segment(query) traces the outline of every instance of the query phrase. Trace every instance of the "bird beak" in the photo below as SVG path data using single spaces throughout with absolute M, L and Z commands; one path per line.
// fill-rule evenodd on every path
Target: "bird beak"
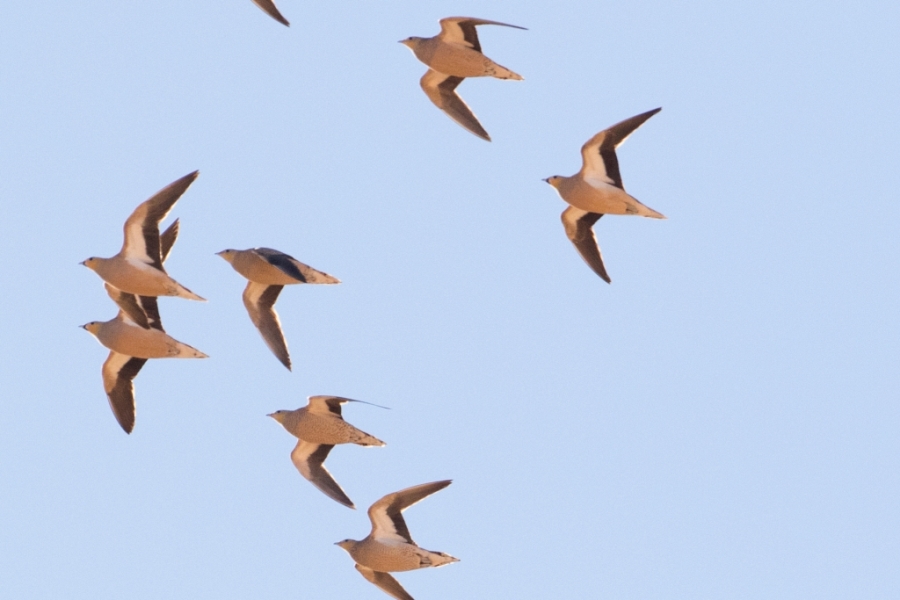
M 543 182 L 548 183 L 549 183 L 549 177 L 547 178 L 542 179 Z
M 77 264 L 79 264 L 83 266 L 86 266 L 86 260 L 84 261 L 82 261 Z
M 88 324 L 83 324 L 85 325 L 78 326 L 78 327 L 86 330 L 86 325 Z
M 268 417 L 274 418 L 275 413 L 271 413 L 266 415 Z

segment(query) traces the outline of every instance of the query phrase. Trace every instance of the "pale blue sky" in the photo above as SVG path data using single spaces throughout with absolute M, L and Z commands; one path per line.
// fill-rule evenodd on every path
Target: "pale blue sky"
M 406 512 L 412 535 L 422 546 L 459 556 L 460 564 L 397 575 L 416 600 L 508 598 L 872 599 L 900 597 L 900 376 L 898 189 L 900 9 L 896 2 L 504 2 L 489 0 L 326 3 L 278 0 L 291 29 L 275 23 L 249 1 L 9 3 L 0 22 L 0 272 L 3 325 L 0 348 L 0 595 L 11 598 L 266 599 L 388 598 L 354 571 L 351 559 L 332 542 L 369 532 L 365 509 L 385 492 L 449 477 L 455 484 Z M 121 432 L 108 407 L 99 376 L 107 351 L 77 325 L 116 314 L 97 277 L 77 262 L 118 252 L 124 218 L 154 191 L 196 168 L 202 173 L 173 211 L 183 230 L 166 266 L 177 279 L 210 301 L 160 300 L 166 330 L 212 356 L 206 361 L 151 361 L 137 377 L 137 425 L 131 437 Z M 619 150 L 622 175 L 628 192 L 669 217 L 667 221 L 609 216 L 595 226 L 613 283 L 607 286 L 583 264 L 558 221 L 565 205 L 541 178 L 578 171 L 581 143 L 612 123 L 658 106 L 664 107 Z M 397 39 L 436 34 L 439 17 L 473 15 L 530 28 L 481 27 L 484 53 L 526 77 L 524 82 L 470 79 L 458 89 L 495 140 L 488 144 L 460 128 L 428 102 L 417 83 L 425 69 Z M 386 448 L 337 447 L 326 463 L 360 510 L 332 503 L 297 474 L 288 457 L 295 440 L 265 414 L 303 405 L 311 394 L 339 394 L 392 407 L 348 406 L 346 419 L 387 442 Z M 267 350 L 240 303 L 244 282 L 215 251 L 269 245 L 342 279 L 342 285 L 286 288 L 277 305 L 296 368 L 289 374 Z

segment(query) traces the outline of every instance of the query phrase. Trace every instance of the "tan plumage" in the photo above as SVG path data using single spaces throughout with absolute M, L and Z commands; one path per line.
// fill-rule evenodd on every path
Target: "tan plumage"
M 122 428 L 128 433 L 132 432 L 135 422 L 135 401 L 133 381 L 146 362 L 147 358 L 136 358 L 112 351 L 102 366 L 102 374 L 105 392 L 114 415 Z M 127 294 L 105 282 L 107 292 L 125 314 L 129 318 L 142 328 L 150 328 L 163 331 L 156 298 Z M 176 219 L 160 237 L 161 259 L 164 263 L 178 235 L 179 225 Z
M 567 235 L 588 265 L 605 281 L 610 282 L 592 227 L 603 214 L 636 215 L 661 219 L 665 218 L 662 214 L 646 206 L 625 192 L 615 151 L 633 132 L 662 108 L 658 108 L 627 119 L 598 133 L 582 146 L 583 165 L 578 173 L 570 177 L 553 176 L 544 180 L 557 190 L 561 198 L 571 206 L 562 213 L 562 221 Z
M 243 294 L 243 302 L 253 323 L 257 328 L 270 349 L 284 366 L 291 370 L 291 362 L 287 346 L 274 305 L 284 285 L 299 284 L 332 284 L 341 283 L 338 279 L 298 261 L 292 257 L 279 251 L 267 248 L 253 248 L 245 250 L 226 249 L 216 254 L 230 263 L 236 271 L 249 280 L 248 284 Z
M 275 20 L 286 26 L 290 26 L 290 24 L 286 18 L 281 14 L 272 0 L 253 0 L 254 3 Z
M 522 29 L 526 28 L 495 21 L 465 17 L 449 17 L 440 20 L 441 33 L 431 38 L 411 37 L 400 42 L 409 47 L 420 61 L 429 66 L 429 71 L 421 78 L 420 85 L 430 100 L 459 124 L 482 139 L 490 141 L 490 137 L 471 110 L 455 91 L 464 78 L 489 76 L 501 79 L 523 80 L 521 76 L 494 62 L 483 54 L 475 26 L 490 24 Z
M 105 282 L 126 293 L 145 296 L 174 296 L 196 300 L 204 300 L 170 277 L 163 268 L 160 246 L 159 224 L 166 216 L 177 201 L 200 173 L 196 171 L 175 181 L 138 206 L 125 222 L 123 247 L 118 254 L 110 258 L 91 257 L 81 263 L 96 272 Z
M 101 344 L 113 351 L 127 356 L 141 358 L 208 358 L 205 354 L 172 338 L 159 329 L 151 329 L 140 327 L 126 315 L 124 311 L 120 311 L 116 318 L 105 322 L 91 322 L 81 326 L 96 337 Z
M 450 485 L 451 479 L 414 486 L 385 496 L 369 507 L 368 515 L 372 525 L 371 533 L 362 541 L 346 539 L 336 544 L 346 550 L 357 564 L 356 568 L 364 577 L 397 600 L 412 600 L 412 598 L 388 572 L 405 571 L 428 567 L 439 567 L 459 560 L 445 553 L 429 551 L 419 547 L 412 539 L 402 514 L 402 511 L 434 493 Z
M 344 421 L 341 412 L 341 405 L 348 402 L 361 402 L 346 398 L 334 396 L 311 396 L 307 406 L 293 411 L 280 410 L 268 415 L 276 420 L 291 434 L 298 438 L 298 442 L 291 455 L 292 461 L 302 476 L 308 480 L 329 497 L 342 504 L 351 508 L 355 508 L 352 502 L 333 478 L 323 464 L 328 454 L 335 445 L 351 443 L 364 446 L 385 446 L 384 442 Z

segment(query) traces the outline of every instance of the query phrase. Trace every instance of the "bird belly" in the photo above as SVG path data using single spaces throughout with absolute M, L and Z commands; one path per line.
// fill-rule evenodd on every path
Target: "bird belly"
M 382 541 L 371 540 L 358 545 L 350 554 L 357 563 L 376 571 L 385 572 L 394 572 L 414 570 L 422 567 L 420 558 L 418 554 L 419 548 L 404 542 L 388 540 Z
M 173 295 L 173 284 L 171 279 L 162 271 L 144 263 L 130 261 L 126 259 L 110 264 L 104 264 L 96 270 L 102 279 L 114 287 L 126 293 L 147 296 L 164 296 Z
M 125 324 L 119 324 L 109 330 L 100 332 L 98 338 L 104 346 L 118 353 L 128 356 L 140 358 L 165 358 L 171 356 L 170 346 L 167 335 L 157 330 L 146 329 Z
M 307 413 L 297 424 L 295 430 L 291 432 L 301 439 L 310 443 L 334 445 L 348 443 L 353 441 L 355 428 L 340 419 L 320 416 Z
M 629 214 L 640 214 L 640 203 L 620 188 L 596 179 L 589 180 L 577 179 L 575 184 L 559 190 L 561 197 L 572 206 L 592 213 L 624 215 Z
M 478 77 L 490 75 L 490 69 L 495 63 L 479 52 L 465 47 L 449 44 L 441 44 L 434 52 L 426 64 L 434 70 L 444 74 L 459 77 Z

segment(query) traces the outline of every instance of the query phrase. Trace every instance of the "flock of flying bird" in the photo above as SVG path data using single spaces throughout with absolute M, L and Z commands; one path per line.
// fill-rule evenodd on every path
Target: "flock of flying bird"
M 163 265 L 179 233 L 178 219 L 160 234 L 160 224 L 199 174 L 195 171 L 173 182 L 137 207 L 125 222 L 123 249 L 112 258 L 89 258 L 81 263 L 103 278 L 106 291 L 120 309 L 114 319 L 82 325 L 111 351 L 101 370 L 104 387 L 111 409 L 121 427 L 129 434 L 135 426 L 134 378 L 150 358 L 207 358 L 204 353 L 167 335 L 163 327 L 156 300 L 159 295 L 204 300 L 168 275 Z M 606 282 L 610 282 L 592 227 L 603 214 L 631 215 L 666 218 L 625 193 L 615 150 L 630 134 L 661 109 L 657 108 L 630 118 L 596 134 L 582 146 L 583 168 L 572 177 L 554 176 L 545 179 L 570 206 L 561 214 L 565 232 L 589 267 Z M 430 100 L 471 133 L 488 141 L 490 137 L 455 90 L 465 77 L 489 76 L 520 81 L 522 77 L 482 55 L 475 26 L 487 24 L 523 28 L 494 21 L 464 17 L 441 19 L 441 33 L 431 38 L 412 37 L 402 40 L 429 69 L 419 82 Z M 373 529 L 363 541 L 346 540 L 336 543 L 350 554 L 359 573 L 396 600 L 414 600 L 389 573 L 445 565 L 459 560 L 447 554 L 426 550 L 412 540 L 401 511 L 451 484 L 450 479 L 415 486 L 384 496 L 367 510 Z M 311 396 L 307 406 L 294 410 L 279 410 L 269 415 L 299 440 L 290 456 L 300 474 L 333 500 L 350 508 L 355 506 L 323 465 L 334 445 L 351 443 L 366 446 L 385 446 L 382 441 L 344 421 L 341 411 L 342 404 L 361 401 L 333 396 Z M 290 356 L 274 305 L 285 284 L 335 284 L 341 281 L 276 250 L 261 247 L 244 250 L 227 249 L 217 253 L 248 281 L 242 299 L 251 319 L 275 357 L 290 370 Z M 252 0 L 277 21 L 289 25 L 271 0 Z

